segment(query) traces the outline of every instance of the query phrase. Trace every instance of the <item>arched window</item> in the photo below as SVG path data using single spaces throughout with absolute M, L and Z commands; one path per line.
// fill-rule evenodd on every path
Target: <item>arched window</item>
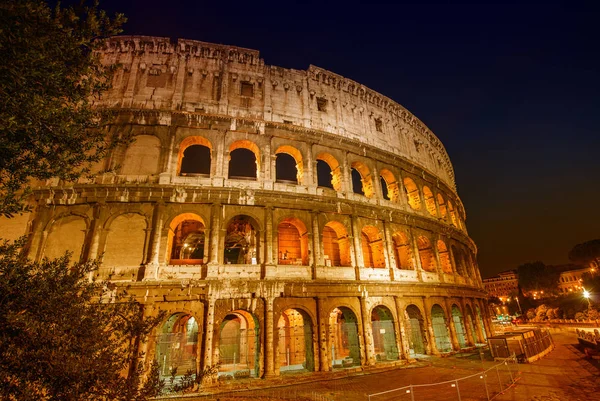
M 326 224 L 322 232 L 324 261 L 326 266 L 351 266 L 350 245 L 346 229 L 342 223 L 333 221 Z
M 421 262 L 422 269 L 428 272 L 435 272 L 436 268 L 435 256 L 429 239 L 423 236 L 419 236 L 417 242 L 419 253 L 419 255 Z
M 437 247 L 441 266 L 443 272 L 449 274 L 453 272 L 452 266 L 450 260 L 450 256 L 448 250 L 444 241 L 438 239 L 437 243 Z
M 447 215 L 447 211 L 444 199 L 441 194 L 438 193 L 437 196 L 438 203 L 440 212 L 440 216 L 442 219 L 446 219 Z
M 404 270 L 414 270 L 412 255 L 411 245 L 409 239 L 403 232 L 398 232 L 393 235 L 394 249 L 396 258 L 397 268 Z
M 278 226 L 278 264 L 301 265 L 308 265 L 308 234 L 306 227 L 302 221 L 296 218 L 285 218 Z
M 205 226 L 200 216 L 192 213 L 178 215 L 170 224 L 169 241 L 170 247 L 169 264 L 199 264 L 203 263 L 205 252 Z
M 259 178 L 260 164 L 259 150 L 256 144 L 247 140 L 242 140 L 234 142 L 230 146 L 229 172 L 228 177 L 235 179 L 255 179 Z
M 340 191 L 342 187 L 342 181 L 341 170 L 338 162 L 330 153 L 321 153 L 316 157 L 317 163 L 317 168 L 318 186 L 329 188 L 332 188 L 337 191 Z
M 380 176 L 383 198 L 389 200 L 393 202 L 399 202 L 399 185 L 395 177 L 392 172 L 386 169 L 380 171 Z
M 178 155 L 178 162 L 177 171 L 178 175 L 210 175 L 211 165 L 211 157 L 212 145 L 206 138 L 199 136 L 191 136 L 186 138 L 180 143 Z
M 448 201 L 448 209 L 450 216 L 451 220 L 451 224 L 455 226 L 455 227 L 459 227 L 457 220 L 456 212 L 452 203 L 449 199 Z
M 312 322 L 310 316 L 305 312 L 299 309 L 287 309 L 282 313 L 277 325 L 277 356 L 276 367 L 279 366 L 280 372 L 309 371 L 314 371 L 313 336 Z
M 436 217 L 437 213 L 435 201 L 432 191 L 427 186 L 423 186 L 423 194 L 426 208 L 430 215 Z
M 372 335 L 373 339 L 376 362 L 382 362 L 390 360 L 398 360 L 400 356 L 396 340 L 393 315 L 387 307 L 381 305 L 373 308 L 371 315 Z
M 194 317 L 188 314 L 182 313 L 176 313 L 169 318 L 162 327 L 157 338 L 156 353 L 160 368 L 160 377 L 165 378 L 170 377 L 173 369 L 176 369 L 176 374 L 180 376 L 185 374 L 188 371 L 196 372 L 196 366 L 198 335 L 198 325 Z
M 219 376 L 229 376 L 228 379 L 232 379 L 254 377 L 258 377 L 259 369 L 259 359 L 260 355 L 259 348 L 259 331 L 258 322 L 256 318 L 248 312 L 240 310 L 236 310 L 227 314 L 220 325 L 218 338 Z
M 191 145 L 184 150 L 181 164 L 180 175 L 203 175 L 208 176 L 210 175 L 211 159 L 210 150 L 208 147 L 201 145 Z
M 462 276 L 466 276 L 466 269 L 462 250 L 453 245 L 452 244 L 451 248 L 454 260 L 454 264 L 456 268 L 458 274 Z
M 297 149 L 289 145 L 285 145 L 279 147 L 276 151 L 276 182 L 293 183 L 300 185 L 303 183 L 303 178 L 304 174 L 302 154 Z
M 257 223 L 251 217 L 243 215 L 237 215 L 229 222 L 225 239 L 224 254 L 224 264 L 258 264 L 259 250 Z
M 361 232 L 361 238 L 364 267 L 385 267 L 385 261 L 383 245 L 383 241 L 376 227 L 370 226 L 365 226 Z
M 329 322 L 329 326 L 332 352 L 333 368 L 343 368 L 355 366 L 360 366 L 360 343 L 358 325 L 358 320 L 353 311 L 346 307 L 334 308 L 330 315 Z
M 353 162 L 351 165 L 352 180 L 353 188 L 353 193 L 361 194 L 370 199 L 373 195 L 373 186 L 371 177 L 370 172 L 367 166 L 360 162 Z
M 407 196 L 410 207 L 415 210 L 419 210 L 421 205 L 421 201 L 418 188 L 412 179 L 407 177 L 403 180 L 405 192 Z
M 50 259 L 54 259 L 63 256 L 66 251 L 72 252 L 71 263 L 76 263 L 80 261 L 81 255 L 83 248 L 87 226 L 86 222 L 82 217 L 74 215 L 68 215 L 55 220 L 51 225 L 45 245 L 43 255 Z

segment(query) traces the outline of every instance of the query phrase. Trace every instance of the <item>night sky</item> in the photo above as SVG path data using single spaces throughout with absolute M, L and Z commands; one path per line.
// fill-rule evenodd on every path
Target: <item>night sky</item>
M 592 4 L 497 5 L 380 5 L 345 2 L 338 4 L 311 4 L 214 1 L 173 1 L 169 2 L 101 0 L 100 5 L 112 14 L 116 11 L 125 13 L 129 20 L 123 33 L 191 39 L 257 49 L 267 64 L 302 70 L 313 64 L 354 80 L 397 101 L 421 119 L 443 142 L 454 165 L 459 194 L 466 207 L 468 233 L 478 243 L 481 274 L 487 277 L 529 261 L 540 260 L 548 264 L 566 264 L 568 251 L 577 243 L 600 237 L 600 32 L 598 25 L 600 14 Z

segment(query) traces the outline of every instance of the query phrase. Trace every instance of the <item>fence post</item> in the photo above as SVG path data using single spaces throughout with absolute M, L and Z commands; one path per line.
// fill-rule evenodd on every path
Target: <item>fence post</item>
M 459 401 L 461 401 L 461 397 L 458 383 L 458 380 L 455 380 L 455 385 L 457 390 L 458 400 Z
M 495 368 L 496 369 L 498 380 L 499 380 L 500 392 L 501 393 L 503 392 L 503 388 L 501 380 L 498 369 L 498 368 L 497 364 Z
M 411 397 L 411 401 L 415 401 L 413 389 L 412 383 L 410 386 Z
M 508 361 L 505 361 L 505 366 L 506 364 L 510 377 L 511 381 L 511 385 L 514 382 L 512 374 L 510 367 L 510 364 L 509 366 Z M 512 362 L 512 359 L 511 360 Z
M 489 396 L 489 392 L 487 386 L 487 381 L 486 379 L 487 375 L 487 371 L 484 371 L 482 374 L 483 379 L 484 381 L 484 385 L 486 393 L 486 394 L 488 401 L 490 400 Z

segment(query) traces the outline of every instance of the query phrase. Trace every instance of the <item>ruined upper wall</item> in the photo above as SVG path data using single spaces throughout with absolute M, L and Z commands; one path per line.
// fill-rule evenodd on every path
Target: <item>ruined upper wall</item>
M 430 171 L 451 187 L 455 189 L 454 172 L 449 158 L 439 139 L 417 118 L 396 102 L 356 82 L 312 65 L 305 71 L 265 65 L 258 51 L 236 47 L 182 39 L 173 42 L 167 38 L 140 36 L 122 36 L 109 39 L 100 55 L 104 64 L 118 64 L 112 88 L 96 105 L 103 107 L 178 110 L 200 113 L 225 115 L 291 124 L 335 134 L 395 153 Z

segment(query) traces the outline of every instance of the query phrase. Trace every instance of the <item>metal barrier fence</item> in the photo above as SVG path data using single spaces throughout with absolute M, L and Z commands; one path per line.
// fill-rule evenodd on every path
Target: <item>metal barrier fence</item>
M 553 349 L 553 340 L 549 330 L 537 328 L 523 328 L 515 330 L 507 330 L 502 335 L 491 337 L 489 340 L 490 349 L 493 357 L 500 358 L 505 358 L 511 355 L 515 355 L 519 362 L 531 362 L 536 360 L 543 356 L 548 352 Z
M 492 400 L 513 385 L 519 377 L 519 372 L 517 368 L 517 357 L 513 356 L 498 364 L 484 371 L 468 376 L 453 380 L 429 384 L 410 385 L 378 393 L 368 395 L 368 401 L 425 401 L 434 400 L 461 401 Z
M 217 393 L 213 394 L 190 394 L 188 399 L 187 395 L 180 400 L 224 401 L 235 400 L 275 401 L 282 400 L 315 401 L 336 401 L 332 395 L 323 393 L 308 389 L 302 389 L 297 386 L 283 386 L 266 389 L 244 390 Z

